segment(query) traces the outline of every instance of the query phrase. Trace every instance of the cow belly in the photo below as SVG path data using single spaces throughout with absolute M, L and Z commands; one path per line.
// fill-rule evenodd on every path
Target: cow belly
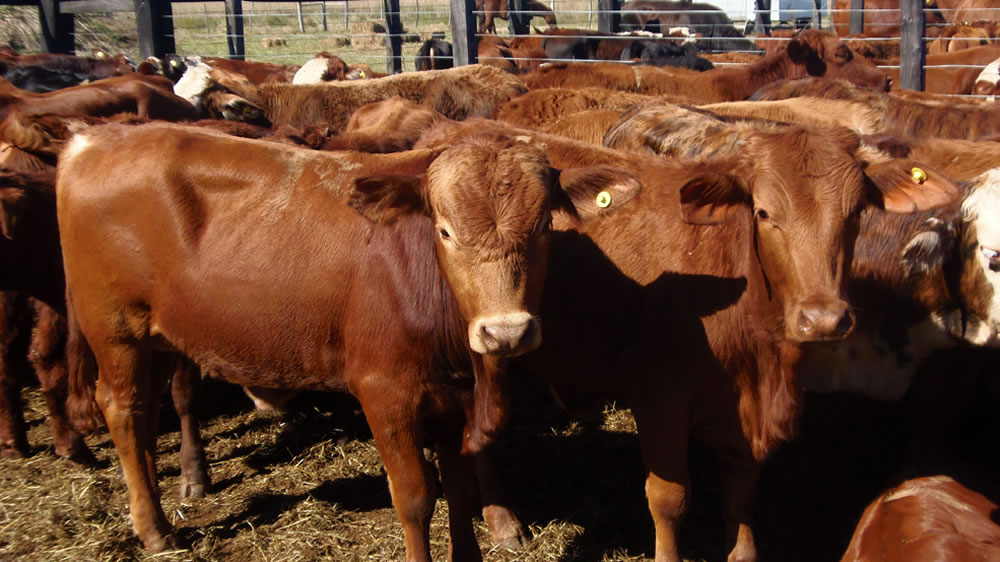
M 806 390 L 816 392 L 853 392 L 877 399 L 889 401 L 901 399 L 921 362 L 934 350 L 955 346 L 954 342 L 940 324 L 929 318 L 906 329 L 906 342 L 902 346 L 894 345 L 867 326 L 859 326 L 853 336 L 846 341 L 806 346 L 798 368 L 800 382 Z

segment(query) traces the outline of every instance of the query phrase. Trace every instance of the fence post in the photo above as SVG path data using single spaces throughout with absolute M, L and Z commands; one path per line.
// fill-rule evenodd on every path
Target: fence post
M 324 0 L 321 3 L 321 7 L 322 27 L 324 32 L 328 31 L 327 10 L 326 1 Z
M 305 31 L 302 1 L 300 0 L 296 2 L 297 8 L 297 13 L 298 21 L 300 32 L 304 33 Z
M 242 0 L 225 0 L 227 46 L 230 59 L 241 60 L 245 60 L 245 50 L 244 21 L 242 5 Z
M 475 0 L 450 0 L 450 16 L 452 29 L 454 65 L 457 66 L 478 63 L 478 49 L 477 24 L 475 10 Z
M 863 33 L 864 15 L 863 11 L 864 7 L 864 0 L 851 0 L 850 5 L 850 13 L 849 34 L 854 35 Z
M 901 14 L 900 61 L 900 88 L 923 91 L 925 86 L 925 68 L 926 54 L 923 43 L 923 39 L 926 29 L 926 22 L 924 14 L 924 0 L 901 0 L 900 5 Z
M 383 0 L 383 7 L 385 15 L 387 33 L 386 38 L 386 49 L 388 61 L 387 66 L 387 71 L 391 74 L 402 72 L 402 34 L 403 30 L 400 17 L 400 9 L 399 0 Z
M 39 9 L 40 35 L 39 39 L 41 51 L 45 53 L 62 53 L 71 54 L 75 53 L 74 18 L 73 14 L 61 14 L 58 0 L 39 0 L 38 5 Z
M 532 16 L 522 12 L 526 9 L 526 0 L 511 0 L 510 7 L 508 11 L 509 27 L 510 33 L 515 36 L 530 34 L 530 21 Z M 508 0 L 499 0 L 505 2 Z
M 620 12 L 621 4 L 621 0 L 598 0 L 598 30 L 602 32 L 611 33 L 617 33 L 620 29 L 620 22 L 621 16 Z
M 151 56 L 162 57 L 176 52 L 171 4 L 169 1 L 140 0 L 134 0 L 138 40 L 141 58 L 145 58 Z

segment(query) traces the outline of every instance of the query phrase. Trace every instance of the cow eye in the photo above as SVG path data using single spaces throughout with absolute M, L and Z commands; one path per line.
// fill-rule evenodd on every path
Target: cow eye
M 756 218 L 761 221 L 765 221 L 770 219 L 769 213 L 765 210 L 759 207 L 755 212 Z
M 446 240 L 450 240 L 451 239 L 451 235 L 450 234 L 447 230 L 443 228 L 439 230 L 439 233 L 442 239 Z

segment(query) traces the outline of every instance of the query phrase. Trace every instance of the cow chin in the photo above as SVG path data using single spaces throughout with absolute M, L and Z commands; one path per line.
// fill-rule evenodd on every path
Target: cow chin
M 827 301 L 806 300 L 798 303 L 786 309 L 785 330 L 787 338 L 793 341 L 805 343 L 810 342 L 839 341 L 844 339 L 852 333 L 855 325 L 855 318 L 847 303 L 841 300 Z
M 510 313 L 476 317 L 469 325 L 469 340 L 471 349 L 477 353 L 505 357 L 510 357 L 520 355 L 536 349 L 541 343 L 542 339 L 540 323 L 534 316 L 526 312 Z

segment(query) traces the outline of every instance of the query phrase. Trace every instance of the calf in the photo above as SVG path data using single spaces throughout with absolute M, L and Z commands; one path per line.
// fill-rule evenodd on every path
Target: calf
M 930 54 L 926 56 L 925 84 L 924 91 L 933 93 L 950 94 L 970 94 L 978 76 L 984 67 L 1000 56 L 1000 46 L 990 45 L 969 48 L 957 51 L 937 54 Z M 899 74 L 899 68 L 888 68 L 888 72 L 893 81 L 895 90 L 900 87 Z M 890 60 L 888 64 L 898 64 L 898 61 Z M 948 65 L 958 65 L 957 69 Z
M 446 148 L 385 155 L 313 152 L 157 123 L 138 128 L 102 127 L 77 136 L 61 157 L 57 180 L 58 214 L 68 286 L 79 325 L 100 366 L 96 393 L 125 472 L 134 529 L 151 551 L 172 548 L 176 542 L 157 500 L 153 443 L 157 398 L 169 373 L 171 356 L 183 355 L 227 380 L 245 385 L 304 390 L 350 390 L 360 401 L 387 470 L 392 499 L 403 525 L 408 560 L 429 560 L 428 527 L 436 495 L 422 453 L 424 435 L 437 442 L 445 493 L 449 501 L 453 559 L 480 558 L 471 522 L 475 493 L 472 460 L 458 451 L 480 449 L 506 417 L 501 384 L 507 358 L 539 346 L 542 330 L 536 317 L 545 269 L 551 217 L 573 222 L 606 214 L 609 207 L 594 201 L 599 191 L 625 204 L 640 188 L 633 176 L 611 165 L 553 172 L 541 150 L 531 144 L 485 131 Z M 138 168 L 134 163 L 144 146 L 158 146 L 157 158 Z
M 134 69 L 132 63 L 122 53 L 114 57 L 92 58 L 61 54 L 44 53 L 33 55 L 0 54 L 0 72 L 3 78 L 19 88 L 33 92 L 42 93 L 77 85 L 83 82 L 97 80 L 119 75 L 131 73 Z
M 636 171 L 644 193 L 624 210 L 592 226 L 572 227 L 557 222 L 543 300 L 547 344 L 517 360 L 529 371 L 549 381 L 563 405 L 576 410 L 613 398 L 633 409 L 647 472 L 646 494 L 656 530 L 656 560 L 678 560 L 675 528 L 686 507 L 689 482 L 686 456 L 690 437 L 706 440 L 723 458 L 723 485 L 727 502 L 726 535 L 732 561 L 756 559 L 750 519 L 759 463 L 781 442 L 794 434 L 800 403 L 794 369 L 804 343 L 842 339 L 852 331 L 855 319 L 845 298 L 846 280 L 859 213 L 870 204 L 901 212 L 944 204 L 957 195 L 957 187 L 941 178 L 917 187 L 908 176 L 912 161 L 892 161 L 863 167 L 856 159 L 857 137 L 842 130 L 785 129 L 747 133 L 737 154 L 717 162 L 683 164 L 660 157 L 599 148 L 551 135 L 520 130 L 541 145 L 555 166 L 615 163 Z M 484 125 L 469 121 L 430 132 L 417 146 L 446 145 Z
M 909 480 L 883 493 L 866 508 L 841 562 L 899 562 L 921 560 L 983 561 L 1000 559 L 1000 527 L 996 520 L 999 505 L 976 492 L 969 489 L 947 476 L 935 476 Z

